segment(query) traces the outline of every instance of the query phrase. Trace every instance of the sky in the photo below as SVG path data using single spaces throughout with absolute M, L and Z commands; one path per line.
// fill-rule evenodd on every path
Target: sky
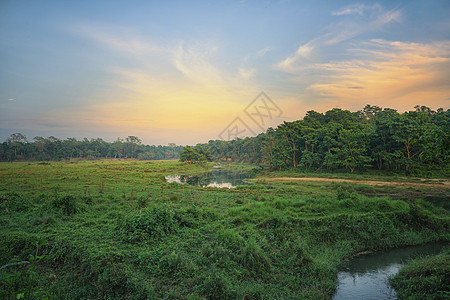
M 255 135 L 283 122 L 302 119 L 308 110 L 323 112 L 336 107 L 357 112 L 367 104 L 396 109 L 400 112 L 411 110 L 417 105 L 448 109 L 450 105 L 450 6 L 449 0 L 409 1 L 107 1 L 26 1 L 0 0 L 0 142 L 16 131 L 25 134 L 30 142 L 36 136 L 66 138 L 101 138 L 111 142 L 118 137 L 139 136 L 144 144 L 164 145 L 170 143 L 194 145 L 212 140 Z

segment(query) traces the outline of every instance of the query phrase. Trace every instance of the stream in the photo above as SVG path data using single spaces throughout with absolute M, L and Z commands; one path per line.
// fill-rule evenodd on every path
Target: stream
M 438 255 L 446 244 L 442 243 L 435 243 L 423 245 L 405 247 L 358 256 L 349 260 L 342 268 L 338 275 L 338 286 L 335 294 L 333 300 L 348 299 L 397 299 L 395 291 L 390 285 L 388 279 L 398 273 L 401 268 L 413 259 L 430 255 Z

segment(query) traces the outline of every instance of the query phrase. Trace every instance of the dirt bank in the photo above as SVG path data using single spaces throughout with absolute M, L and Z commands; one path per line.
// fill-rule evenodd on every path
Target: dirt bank
M 423 181 L 432 181 L 428 183 L 422 182 L 413 182 L 377 181 L 358 180 L 344 179 L 327 178 L 305 177 L 277 177 L 271 178 L 265 177 L 263 178 L 258 178 L 258 180 L 264 180 L 269 182 L 280 181 L 297 181 L 301 182 L 305 181 L 320 182 L 345 182 L 352 183 L 369 185 L 386 186 L 393 186 L 416 187 L 426 187 L 431 188 L 450 189 L 450 181 L 443 179 L 436 180 L 428 179 L 420 179 Z

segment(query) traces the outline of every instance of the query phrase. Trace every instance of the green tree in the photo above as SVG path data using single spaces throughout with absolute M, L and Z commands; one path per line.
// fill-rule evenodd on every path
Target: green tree
M 142 141 L 136 136 L 128 136 L 126 139 L 127 144 L 130 146 L 130 157 L 134 157 L 134 152 L 138 144 L 139 145 L 140 145 Z
M 17 155 L 18 151 L 22 150 L 23 147 L 22 147 L 24 143 L 27 143 L 27 139 L 26 136 L 21 133 L 13 133 L 15 134 L 11 134 L 6 140 L 7 144 L 11 145 L 14 149 L 14 157 L 17 158 Z M 22 156 L 23 158 L 23 153 Z

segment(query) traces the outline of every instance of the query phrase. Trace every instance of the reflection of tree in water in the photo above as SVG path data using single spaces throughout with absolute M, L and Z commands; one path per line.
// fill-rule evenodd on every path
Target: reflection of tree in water
M 193 186 L 200 186 L 205 187 L 209 186 L 216 187 L 235 187 L 238 185 L 244 185 L 248 184 L 243 181 L 244 179 L 252 177 L 248 173 L 237 171 L 218 170 L 197 175 L 180 175 L 174 176 L 180 179 L 175 181 L 183 184 L 186 183 Z
M 200 181 L 198 176 L 188 176 L 185 180 L 185 182 L 189 184 L 189 185 L 193 185 L 194 186 L 199 185 L 199 181 Z

